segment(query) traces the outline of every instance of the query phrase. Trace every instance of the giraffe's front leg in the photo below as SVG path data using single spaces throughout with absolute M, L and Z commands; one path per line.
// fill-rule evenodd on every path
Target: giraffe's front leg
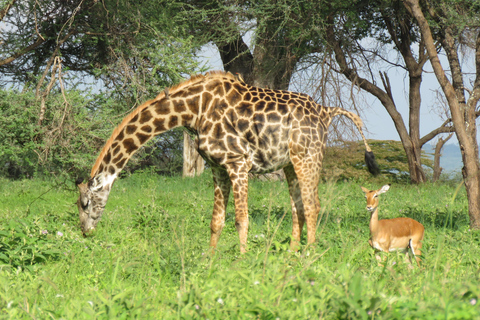
M 214 205 L 211 223 L 210 225 L 211 231 L 211 235 L 210 246 L 213 252 L 216 247 L 222 230 L 225 222 L 225 216 L 231 185 L 230 179 L 226 171 L 216 168 L 212 168 L 213 177 L 214 183 Z
M 284 168 L 285 175 L 288 183 L 290 196 L 290 200 L 292 209 L 292 238 L 290 244 L 291 250 L 297 251 L 300 243 L 301 236 L 302 230 L 305 222 L 304 209 L 300 189 L 298 184 L 298 180 L 292 165 L 290 165 Z

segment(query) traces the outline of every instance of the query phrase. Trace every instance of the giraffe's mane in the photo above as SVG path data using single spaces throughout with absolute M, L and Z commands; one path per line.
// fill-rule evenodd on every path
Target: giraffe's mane
M 169 88 L 165 88 L 156 98 L 149 100 L 139 106 L 135 109 L 123 119 L 121 123 L 114 129 L 110 137 L 105 144 L 100 153 L 96 161 L 91 170 L 90 177 L 92 178 L 96 175 L 102 161 L 114 141 L 127 124 L 138 114 L 147 107 L 156 101 L 158 101 L 166 97 L 166 95 L 172 94 L 186 87 L 200 82 L 207 78 L 227 78 L 232 79 L 238 81 L 238 80 L 234 75 L 229 72 L 219 71 L 209 71 L 205 75 L 199 74 L 191 76 L 189 79 Z

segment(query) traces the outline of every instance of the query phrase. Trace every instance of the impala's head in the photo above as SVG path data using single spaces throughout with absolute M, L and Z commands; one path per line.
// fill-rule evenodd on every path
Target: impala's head
M 83 183 L 83 179 L 77 179 L 76 183 L 80 193 L 77 203 L 82 232 L 84 236 L 88 233 L 94 230 L 97 224 L 100 220 L 104 210 L 104 208 L 108 198 L 110 187 L 101 186 L 95 178 L 91 178 L 87 183 Z
M 367 201 L 366 209 L 371 212 L 372 212 L 378 207 L 379 201 L 379 195 L 388 191 L 390 187 L 390 183 L 377 190 L 369 190 L 363 187 L 361 187 L 362 191 L 365 193 L 365 197 Z

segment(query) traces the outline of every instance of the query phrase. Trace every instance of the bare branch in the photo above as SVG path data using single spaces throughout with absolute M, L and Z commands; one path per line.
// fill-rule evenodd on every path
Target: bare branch
M 0 21 L 3 21 L 4 17 L 8 14 L 8 12 L 14 4 L 15 4 L 16 0 L 12 0 L 4 6 L 0 11 Z
M 43 43 L 46 41 L 41 38 L 38 38 L 33 44 L 25 48 L 14 54 L 8 58 L 4 59 L 5 60 L 0 61 L 0 66 L 2 66 L 12 62 L 13 61 L 27 53 L 35 49 Z

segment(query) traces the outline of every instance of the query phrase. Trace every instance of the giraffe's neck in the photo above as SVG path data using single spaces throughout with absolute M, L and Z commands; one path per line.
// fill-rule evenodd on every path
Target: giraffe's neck
M 184 97 L 185 93 L 175 95 L 171 95 L 166 91 L 160 94 L 157 98 L 149 101 L 140 106 L 123 120 L 121 124 L 116 128 L 104 147 L 92 169 L 91 178 L 95 179 L 97 187 L 102 188 L 106 187 L 109 190 L 118 175 L 135 152 L 152 138 L 157 135 L 176 127 L 183 126 L 195 129 L 198 117 L 201 100 L 200 95 L 191 95 Z

